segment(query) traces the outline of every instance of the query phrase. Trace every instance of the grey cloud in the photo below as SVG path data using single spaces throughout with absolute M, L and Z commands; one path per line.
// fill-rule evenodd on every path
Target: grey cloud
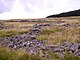
M 7 17 L 11 18 L 9 17 L 11 16 L 12 19 L 12 17 L 15 18 L 18 16 L 18 17 L 22 17 L 23 18 L 24 17 L 31 18 L 35 17 L 36 18 L 40 17 L 38 18 L 42 17 L 40 18 L 45 17 L 48 15 L 50 15 L 64 12 L 71 11 L 76 9 L 80 9 L 80 0 L 0 0 L 0 13 L 3 13 L 1 14 L 0 15 L 1 18 L 5 18 L 5 17 L 3 16 L 8 15 L 6 14 L 10 15 L 10 16 L 7 16 L 6 16 L 7 19 Z
M 2 13 L 6 11 L 10 11 L 12 7 L 12 3 L 13 4 L 15 0 L 0 0 L 0 13 Z

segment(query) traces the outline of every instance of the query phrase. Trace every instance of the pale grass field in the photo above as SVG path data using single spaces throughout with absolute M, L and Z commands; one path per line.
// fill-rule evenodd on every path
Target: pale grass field
M 37 23 L 33 23 L 23 22 L 5 22 L 4 25 L 6 26 L 10 25 L 14 25 L 16 27 L 21 27 L 28 26 L 32 26 L 36 24 Z
M 0 30 L 0 38 L 8 37 L 16 35 L 20 35 L 21 34 L 26 33 L 30 30 L 27 28 L 13 28 L 11 29 L 6 29 Z
M 53 29 L 55 28 L 51 29 L 51 28 L 46 30 L 46 29 L 43 30 L 43 34 L 37 37 L 38 40 L 46 40 L 48 44 L 52 44 L 50 45 L 55 44 L 59 44 L 66 41 L 71 42 L 75 42 L 80 43 L 80 34 L 79 36 L 80 32 L 80 27 L 68 27 L 64 28 L 57 28 Z M 44 33 L 44 31 L 45 31 L 45 32 Z
M 0 33 L 2 33 L 4 37 L 5 33 L 6 33 L 10 34 L 7 32 L 11 31 L 9 32 L 13 34 L 14 31 L 14 33 L 17 32 L 16 34 L 27 32 L 32 28 L 25 28 L 23 27 L 34 26 L 36 24 L 49 24 L 47 23 L 54 25 L 50 27 L 46 27 L 42 28 L 43 32 L 44 33 L 36 38 L 39 40 L 47 40 L 49 44 L 62 43 L 60 42 L 69 41 L 76 42 L 80 42 L 79 38 L 80 40 L 80 37 L 78 37 L 78 34 L 80 34 L 80 27 L 74 27 L 76 26 L 68 27 L 60 27 L 64 24 L 68 24 L 66 23 L 71 24 L 75 24 L 73 25 L 78 24 L 80 24 L 80 17 L 65 17 L 61 18 L 48 18 L 34 19 L 32 20 L 46 20 L 53 21 L 51 22 L 40 22 L 42 23 L 38 22 L 4 22 L 4 26 L 7 27 L 5 26 L 9 26 L 13 25 L 15 27 L 13 28 L 12 28 L 0 30 Z M 61 21 L 66 21 L 63 23 L 59 23 L 61 24 L 56 23 L 58 24 L 53 24 L 53 22 L 57 22 L 63 22 Z M 4 33 L 1 32 L 5 31 L 4 32 Z M 22 27 L 24 28 L 19 28 Z M 1 34 L 0 36 L 2 36 Z
M 6 27 L 7 26 L 14 25 L 14 28 L 4 29 L 0 29 L 0 38 L 8 37 L 17 35 L 26 33 L 32 28 L 19 28 L 22 27 L 29 26 L 33 26 L 37 23 L 38 24 L 48 24 L 48 23 L 53 25 L 50 27 L 43 27 L 42 30 L 42 34 L 36 37 L 37 40 L 45 40 L 46 42 L 46 44 L 52 45 L 57 44 L 61 44 L 63 42 L 67 41 L 71 42 L 75 42 L 80 43 L 80 26 L 76 26 L 63 27 L 62 25 L 67 23 L 70 24 L 74 24 L 72 25 L 79 24 L 80 25 L 80 17 L 64 17 L 62 18 L 44 18 L 40 20 L 49 20 L 53 22 L 51 22 L 42 22 L 44 23 L 36 22 L 29 22 L 31 23 L 27 22 L 29 23 L 25 22 L 4 22 L 4 26 Z M 41 57 L 38 55 L 34 55 L 26 54 L 28 53 L 24 50 L 26 49 L 15 51 L 10 50 L 9 48 L 3 47 L 0 46 L 0 60 L 48 60 Z M 71 54 L 66 53 L 64 57 L 65 60 L 80 60 L 80 57 L 77 57 Z M 49 57 L 50 55 L 49 60 L 64 60 L 60 58 L 62 57 L 58 57 L 60 56 L 55 54 L 56 53 L 49 52 Z M 54 22 L 60 22 L 60 21 L 64 21 L 66 22 L 59 24 L 55 24 L 54 26 L 53 21 Z
M 53 24 L 54 26 L 51 27 L 43 28 L 43 34 L 37 37 L 38 40 L 47 40 L 47 44 L 51 44 L 52 45 L 52 44 L 59 44 L 63 42 L 68 41 L 68 42 L 77 42 L 77 43 L 80 43 L 80 26 L 73 26 L 73 25 L 76 25 L 79 24 L 80 25 L 80 17 L 70 17 L 70 18 L 66 17 L 65 18 L 54 18 L 54 19 L 53 18 L 48 18 L 52 20 L 55 22 L 55 19 L 56 21 L 66 21 L 64 23 L 61 23 L 61 24 L 55 24 L 55 25 Z M 68 23 L 68 24 L 72 24 L 72 26 L 69 27 L 64 27 L 62 25 Z M 57 20 L 56 19 L 57 19 Z M 51 23 L 52 24 L 52 23 Z

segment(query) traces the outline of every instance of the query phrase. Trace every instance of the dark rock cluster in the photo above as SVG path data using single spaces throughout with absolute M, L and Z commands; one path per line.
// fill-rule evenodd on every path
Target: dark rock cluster
M 7 20 L 7 22 L 52 22 L 52 20 L 48 20 L 42 19 L 18 19 L 20 20 L 16 19 L 10 19 L 12 20 Z
M 0 29 L 3 29 L 3 22 L 0 22 Z
M 65 42 L 61 44 L 63 45 L 61 46 L 64 46 L 65 50 L 69 52 L 77 55 L 80 56 L 80 43 L 75 43 L 69 42 Z
M 45 41 L 39 41 L 35 39 L 35 36 L 29 36 L 26 34 L 23 35 L 11 37 L 11 39 L 9 38 L 5 38 L 4 41 L 2 41 L 1 45 L 4 46 L 6 46 L 12 49 L 13 50 L 25 49 L 30 52 L 31 54 L 34 53 L 35 54 L 37 52 L 35 52 L 37 49 L 37 47 L 41 48 L 45 45 L 44 42 Z M 33 52 L 31 52 L 31 51 L 32 51 Z
M 18 20 L 14 19 L 15 20 L 10 20 L 7 22 L 41 22 L 41 20 L 37 20 L 31 19 L 32 20 L 28 19 L 30 20 L 26 19 L 22 20 Z
M 67 42 L 63 42 L 62 44 L 55 46 L 56 45 L 47 46 L 47 49 L 51 51 L 63 54 L 65 52 L 67 52 L 75 55 L 80 56 L 80 43 Z

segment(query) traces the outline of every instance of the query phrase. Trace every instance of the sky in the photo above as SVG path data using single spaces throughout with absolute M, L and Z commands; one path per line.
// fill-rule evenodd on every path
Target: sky
M 45 17 L 50 15 L 57 14 L 64 12 L 66 12 L 74 10 L 80 9 L 80 0 L 0 0 L 0 19 L 9 19 L 24 18 L 45 18 Z

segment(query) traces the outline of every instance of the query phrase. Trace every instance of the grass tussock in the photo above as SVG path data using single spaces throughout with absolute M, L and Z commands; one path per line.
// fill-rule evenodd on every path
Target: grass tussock
M 80 37 L 78 37 L 78 34 L 80 34 L 80 27 L 61 27 L 63 28 L 58 28 L 52 29 L 54 28 L 50 29 L 52 28 L 48 29 L 44 29 L 42 33 L 42 35 L 38 36 L 37 39 L 40 40 L 47 40 L 48 42 L 48 44 L 54 44 L 61 43 L 66 41 L 71 42 L 75 42 L 79 43 L 80 41 Z
M 38 35 L 36 39 L 39 40 L 47 40 L 48 39 L 48 35 L 40 35 L 39 37 Z
M 12 25 L 16 27 L 22 27 L 27 26 L 31 26 L 35 25 L 35 23 L 31 23 L 25 22 L 5 22 L 4 25 L 5 27 L 8 26 Z
M 15 29 L 5 29 L 7 30 L 3 29 L 5 30 L 0 30 L 0 38 L 8 37 L 20 34 L 28 33 L 26 32 L 30 29 L 19 29 L 15 28 L 17 29 L 13 28 Z
M 54 28 L 51 27 L 47 29 L 43 29 L 42 32 L 43 34 L 48 35 L 52 34 L 59 31 L 62 31 L 63 28 L 56 27 Z
M 80 57 L 76 56 L 75 55 L 66 53 L 64 56 L 64 59 L 67 60 L 80 60 Z
M 47 56 L 43 58 L 42 58 L 38 55 L 31 55 L 27 53 L 23 48 L 23 50 L 13 51 L 11 50 L 7 47 L 1 47 L 0 45 L 0 60 L 80 60 L 80 57 L 76 56 L 72 54 L 68 54 L 67 51 L 64 55 L 64 57 L 62 57 L 57 53 L 55 53 L 48 51 L 48 56 Z
M 27 54 L 27 52 L 25 50 L 13 51 L 6 47 L 0 47 L 0 60 L 44 60 L 37 55 L 33 55 Z
M 80 60 L 80 57 L 78 56 L 72 55 L 74 54 L 68 54 L 70 53 L 66 52 L 62 55 L 58 53 L 55 53 L 51 51 L 48 51 L 48 57 L 47 55 L 46 60 L 48 59 L 49 60 Z

